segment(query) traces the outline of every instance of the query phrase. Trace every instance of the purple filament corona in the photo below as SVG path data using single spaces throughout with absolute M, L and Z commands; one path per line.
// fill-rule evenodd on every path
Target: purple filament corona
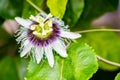
M 43 47 L 48 45 L 52 43 L 58 39 L 60 35 L 60 30 L 59 26 L 55 23 L 53 23 L 52 29 L 53 29 L 52 33 L 47 37 L 42 39 L 34 35 L 32 30 L 28 29 L 27 33 L 29 41 L 35 46 L 38 46 Z

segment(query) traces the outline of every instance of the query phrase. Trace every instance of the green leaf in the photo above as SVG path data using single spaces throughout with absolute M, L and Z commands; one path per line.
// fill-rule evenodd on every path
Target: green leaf
M 82 38 L 84 42 L 86 42 L 92 46 L 95 50 L 98 55 L 106 59 L 111 61 L 120 63 L 120 57 L 119 59 L 120 53 L 119 55 L 120 49 L 119 50 L 120 45 L 120 41 L 119 43 L 120 39 L 120 38 L 116 33 L 112 32 L 96 32 L 92 33 L 88 33 L 84 35 L 83 36 Z M 104 62 L 99 62 L 100 66 L 100 68 L 104 69 L 105 70 L 113 70 L 111 71 L 118 69 L 118 67 L 117 67 L 103 63 Z
M 84 7 L 84 0 L 69 0 L 67 6 L 66 12 L 64 18 L 64 19 L 70 26 L 74 26 L 76 22 L 77 22 L 81 15 Z
M 22 60 L 18 58 L 19 59 L 11 57 L 10 57 L 6 57 L 1 60 L 3 61 L 0 61 L 0 80 L 23 80 L 24 77 L 26 72 L 27 61 L 26 60 Z
M 23 9 L 22 17 L 27 18 L 31 15 L 35 15 L 38 14 L 37 10 L 30 5 L 25 1 Z M 31 0 L 31 2 L 33 2 L 37 7 L 41 8 L 41 6 L 44 0 Z
M 57 17 L 62 18 L 65 12 L 67 3 L 68 0 L 47 0 L 47 6 L 49 7 L 50 11 L 52 14 L 53 15 Z
M 75 80 L 80 80 L 78 79 L 84 80 L 88 80 L 93 74 L 94 73 L 95 73 L 98 67 L 97 62 L 97 61 L 94 50 L 88 45 L 84 43 L 77 43 L 79 42 L 72 44 L 69 50 L 69 53 L 72 53 L 70 55 L 72 63 L 71 64 L 73 65 L 74 71 Z
M 83 10 L 84 6 L 84 0 L 70 0 L 71 4 L 72 8 L 71 6 L 73 12 L 72 15 L 73 23 L 75 23 L 79 18 Z
M 83 80 L 87 80 L 91 78 L 90 77 L 94 74 L 92 73 L 95 73 L 98 67 L 97 60 L 95 56 L 95 54 L 92 48 L 86 44 L 85 43 L 77 42 L 78 43 L 73 43 L 68 50 L 68 52 L 69 56 L 66 58 L 65 59 L 60 57 L 61 56 L 56 55 L 54 61 L 55 59 L 55 63 L 53 68 L 51 68 L 48 64 L 47 60 L 43 60 L 40 64 L 37 64 L 35 61 L 31 60 L 28 67 L 27 77 L 24 79 L 29 80 L 81 80 L 79 79 Z
M 120 74 L 119 72 L 115 78 L 115 80 L 120 80 Z
M 24 0 L 0 0 L 0 16 L 4 19 L 12 18 L 12 19 L 16 16 L 20 16 L 22 11 L 23 1 Z M 18 5 L 19 3 L 20 5 L 21 6 Z

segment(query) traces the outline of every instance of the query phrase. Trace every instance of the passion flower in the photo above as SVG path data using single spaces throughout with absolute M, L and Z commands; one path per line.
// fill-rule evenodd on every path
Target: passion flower
M 54 63 L 54 58 L 53 51 L 56 51 L 59 55 L 63 57 L 67 57 L 68 56 L 67 53 L 66 49 L 68 45 L 70 40 L 75 39 L 81 37 L 81 35 L 76 33 L 71 32 L 67 29 L 68 27 L 68 25 L 65 26 L 63 21 L 55 17 L 54 17 L 50 14 L 46 15 L 41 13 L 36 16 L 32 16 L 32 15 L 28 18 L 30 19 L 25 19 L 18 17 L 15 18 L 15 19 L 21 26 L 17 34 L 17 39 L 16 39 L 19 44 L 21 42 L 20 52 L 21 50 L 20 56 L 22 57 L 26 55 L 33 54 L 31 55 L 35 56 L 35 58 L 37 62 L 37 63 L 41 63 L 40 62 L 43 57 L 44 54 L 45 56 L 46 57 L 47 57 L 49 65 L 52 67 L 53 67 Z

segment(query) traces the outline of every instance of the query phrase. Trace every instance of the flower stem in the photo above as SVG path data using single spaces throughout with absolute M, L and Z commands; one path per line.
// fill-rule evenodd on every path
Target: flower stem
M 47 14 L 45 12 L 38 7 L 32 2 L 30 0 L 26 0 L 26 2 L 34 8 L 39 12 L 40 12 Z
M 78 33 L 83 33 L 94 32 L 107 31 L 107 32 L 111 31 L 116 32 L 120 32 L 120 29 L 90 29 L 92 30 L 87 30 L 79 31 L 75 31 Z
M 107 60 L 97 55 L 96 54 L 97 59 L 107 64 L 112 65 L 118 67 L 120 67 L 120 64 L 118 63 Z
M 63 73 L 62 75 L 63 71 L 64 63 L 64 59 L 62 59 L 62 62 L 60 74 L 60 80 L 62 80 L 62 79 L 63 75 L 62 77 Z

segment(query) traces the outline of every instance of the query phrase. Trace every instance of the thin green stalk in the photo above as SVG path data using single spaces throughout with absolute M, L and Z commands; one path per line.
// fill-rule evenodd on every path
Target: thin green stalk
M 111 31 L 114 32 L 120 32 L 120 29 L 93 29 L 89 30 L 85 30 L 81 31 L 76 31 L 76 33 L 82 33 L 95 32 L 99 32 L 103 31 L 107 32 Z
M 115 62 L 110 61 L 101 57 L 97 55 L 96 54 L 97 59 L 107 64 L 112 65 L 118 67 L 120 67 L 120 64 Z
M 26 0 L 26 2 L 34 8 L 39 12 L 40 12 L 47 14 L 45 12 L 38 7 L 32 2 L 30 0 Z
M 62 59 L 62 62 L 60 74 L 60 80 L 62 80 L 63 76 L 63 72 L 64 64 L 64 59 Z

